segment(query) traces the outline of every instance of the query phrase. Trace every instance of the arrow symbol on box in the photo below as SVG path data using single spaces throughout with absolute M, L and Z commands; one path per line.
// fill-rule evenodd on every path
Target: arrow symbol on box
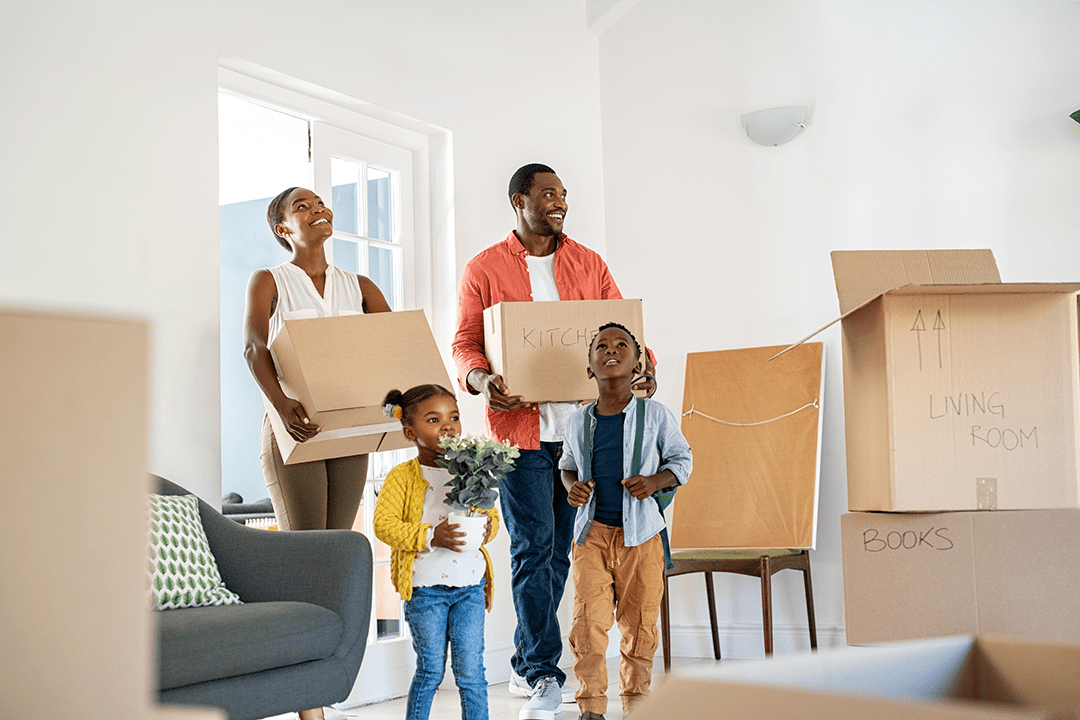
M 943 367 L 942 340 L 942 331 L 946 328 L 940 310 L 938 310 L 936 316 L 933 328 L 937 332 L 939 362 L 939 369 Z
M 925 332 L 926 330 L 924 321 L 922 317 L 921 308 L 917 313 L 915 321 L 911 329 L 913 331 L 919 333 Z M 922 370 L 921 338 L 921 334 L 916 334 L 919 357 L 919 369 Z

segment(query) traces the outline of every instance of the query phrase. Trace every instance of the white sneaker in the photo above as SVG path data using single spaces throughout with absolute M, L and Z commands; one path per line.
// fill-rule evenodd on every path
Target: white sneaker
M 324 720 L 348 720 L 349 716 L 344 712 L 332 707 L 323 707 Z
M 533 686 L 531 697 L 522 708 L 519 714 L 519 720 L 554 720 L 562 711 L 562 697 L 561 688 L 554 676 L 547 676 L 542 678 Z
M 519 675 L 512 669 L 508 688 L 511 695 L 522 697 L 531 697 L 532 690 L 525 678 Z

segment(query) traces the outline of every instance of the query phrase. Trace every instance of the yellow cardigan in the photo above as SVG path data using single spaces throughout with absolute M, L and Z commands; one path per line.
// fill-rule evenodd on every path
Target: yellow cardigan
M 425 493 L 429 483 L 424 479 L 418 460 L 414 458 L 393 468 L 388 474 L 377 499 L 374 514 L 374 528 L 376 536 L 392 548 L 391 561 L 391 579 L 402 598 L 407 601 L 412 595 L 412 565 L 417 552 L 426 549 L 427 533 L 431 523 L 421 523 Z M 493 595 L 493 569 L 491 560 L 486 548 L 480 547 L 486 561 L 485 580 L 485 605 L 487 610 L 491 611 Z M 497 509 L 482 511 L 492 519 L 491 538 L 495 537 L 499 522 Z

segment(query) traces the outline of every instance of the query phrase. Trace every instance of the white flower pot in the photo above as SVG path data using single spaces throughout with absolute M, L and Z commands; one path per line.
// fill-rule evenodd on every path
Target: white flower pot
M 487 520 L 487 516 L 483 514 L 478 514 L 471 516 L 462 515 L 457 513 L 450 513 L 448 517 L 449 523 L 460 525 L 455 531 L 467 533 L 464 538 L 457 538 L 465 542 L 465 546 L 457 546 L 462 551 L 478 550 L 483 543 Z

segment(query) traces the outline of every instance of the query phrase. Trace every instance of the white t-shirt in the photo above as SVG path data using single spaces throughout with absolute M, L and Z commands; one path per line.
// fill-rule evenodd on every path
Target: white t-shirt
M 450 478 L 448 469 L 421 465 L 421 471 L 428 484 L 425 494 L 421 522 L 430 524 L 427 548 L 417 553 L 413 562 L 413 587 L 441 585 L 456 587 L 467 587 L 478 583 L 485 577 L 486 561 L 481 550 L 457 552 L 444 548 L 430 546 L 434 528 L 447 518 L 452 508 L 445 503 L 446 485 Z
M 526 260 L 530 276 L 533 302 L 559 301 L 560 299 L 554 277 L 554 253 L 541 257 L 527 255 Z M 578 404 L 573 402 L 550 402 L 539 404 L 540 440 L 544 442 L 562 442 L 567 420 Z
M 356 274 L 328 265 L 323 295 L 319 294 L 307 273 L 293 263 L 289 262 L 269 269 L 274 278 L 277 290 L 277 304 L 269 322 L 268 343 L 273 343 L 284 324 L 284 320 L 363 314 L 363 297 Z

